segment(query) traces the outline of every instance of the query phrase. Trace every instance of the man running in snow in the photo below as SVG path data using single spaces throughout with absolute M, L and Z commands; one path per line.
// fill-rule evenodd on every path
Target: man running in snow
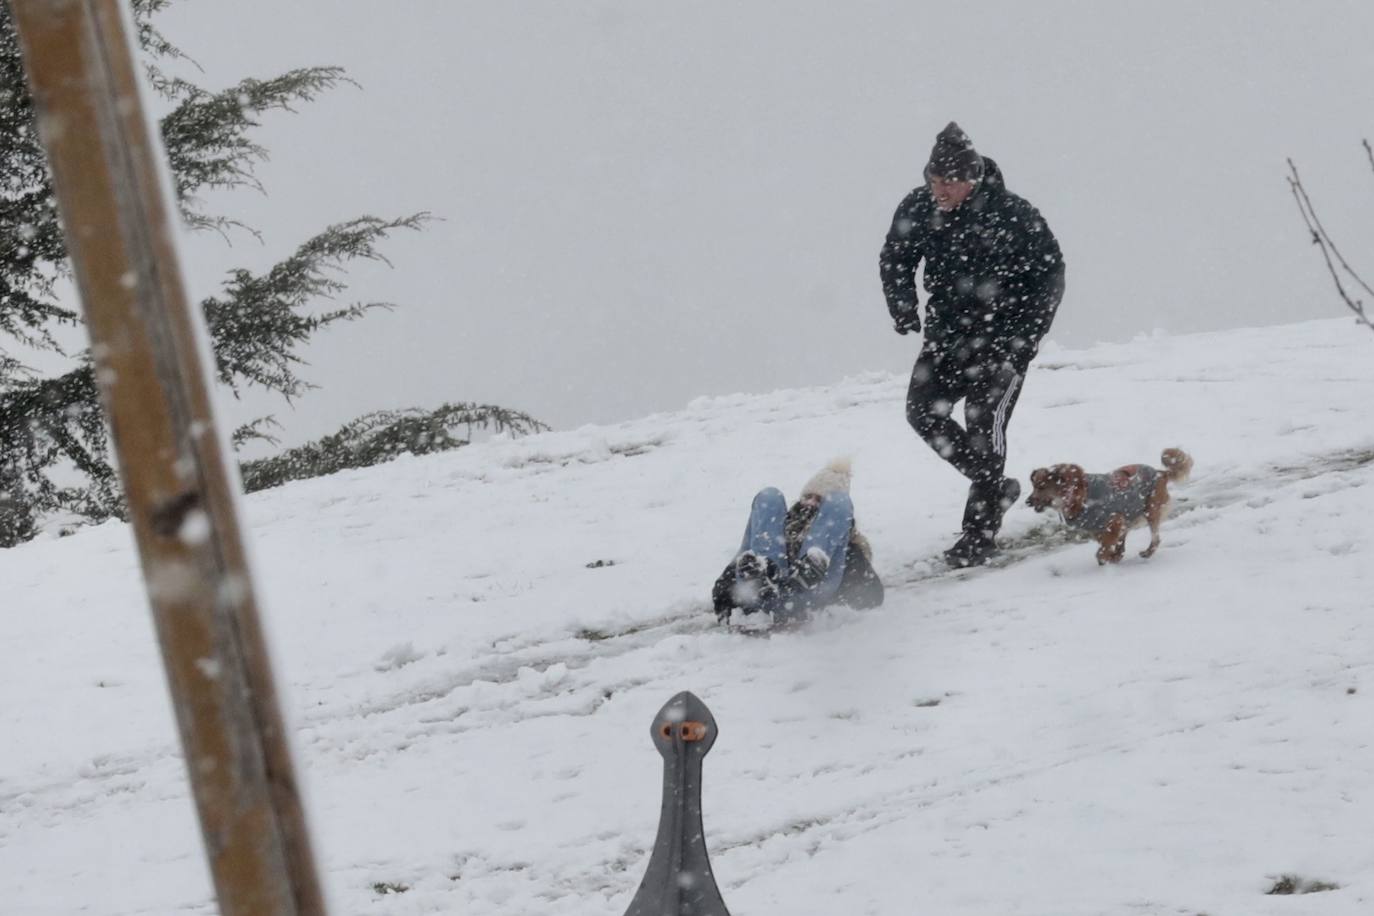
M 921 330 L 915 271 L 924 260 L 927 298 L 922 349 L 913 371 L 907 402 L 907 419 L 918 434 L 970 482 L 960 539 L 944 555 L 952 566 L 980 565 L 993 554 L 1003 515 L 1021 494 L 1017 480 L 1004 477 L 1007 424 L 1020 394 L 1026 371 L 1053 319 L 1064 290 L 1065 269 L 1059 245 L 1037 209 L 1005 187 L 998 164 L 977 152 L 958 124 L 951 122 L 938 136 L 925 171 L 926 184 L 912 191 L 898 206 L 880 256 L 880 274 L 888 308 L 899 334 Z M 964 427 L 950 417 L 955 404 L 964 399 Z

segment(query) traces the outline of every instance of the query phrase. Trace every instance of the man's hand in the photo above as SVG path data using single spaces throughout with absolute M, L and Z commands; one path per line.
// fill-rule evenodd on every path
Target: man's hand
M 921 328 L 921 324 L 918 313 L 913 309 L 912 311 L 900 314 L 894 318 L 894 328 L 898 334 L 905 335 L 910 332 L 920 332 Z

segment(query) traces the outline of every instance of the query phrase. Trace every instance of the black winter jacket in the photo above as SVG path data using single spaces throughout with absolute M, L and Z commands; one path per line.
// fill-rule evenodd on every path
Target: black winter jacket
M 927 186 L 916 188 L 899 204 L 880 256 L 880 273 L 889 311 L 897 324 L 915 328 L 918 305 L 915 274 L 921 261 L 926 261 L 924 283 L 929 296 L 926 308 L 925 335 L 927 346 L 941 347 L 958 340 L 978 340 L 1003 358 L 1010 359 L 1024 369 L 1050 326 L 1063 291 L 1064 263 L 1058 243 L 1037 208 L 1005 188 L 999 166 L 984 156 L 985 174 L 978 188 L 960 206 L 949 212 L 938 209 Z

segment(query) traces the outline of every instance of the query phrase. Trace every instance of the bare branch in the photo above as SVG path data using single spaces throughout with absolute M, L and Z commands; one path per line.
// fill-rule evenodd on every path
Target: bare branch
M 1330 237 L 1317 214 L 1293 161 L 1289 158 L 1288 163 L 1290 170 L 1289 184 L 1302 216 L 1311 235 L 1312 243 L 1319 248 L 1341 298 L 1356 316 L 1359 322 L 1374 330 L 1374 322 L 1367 313 L 1362 300 L 1354 298 L 1343 283 L 1337 265 L 1367 293 L 1374 297 L 1374 291 L 1348 263 Z

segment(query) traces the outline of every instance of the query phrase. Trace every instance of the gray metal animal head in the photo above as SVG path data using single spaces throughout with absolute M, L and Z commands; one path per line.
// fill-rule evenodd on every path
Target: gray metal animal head
M 625 916 L 729 916 L 711 871 L 702 823 L 701 792 L 702 761 L 718 736 L 715 720 L 707 706 L 692 693 L 683 691 L 664 704 L 651 725 L 650 734 L 664 762 L 663 792 L 659 828 L 648 868 Z

